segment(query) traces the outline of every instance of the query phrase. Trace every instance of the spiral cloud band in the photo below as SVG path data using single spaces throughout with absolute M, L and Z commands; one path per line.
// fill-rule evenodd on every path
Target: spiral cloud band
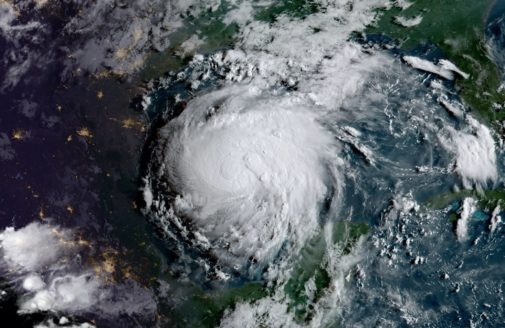
M 227 87 L 193 100 L 179 117 L 169 122 L 160 132 L 162 140 L 167 141 L 158 148 L 160 167 L 157 181 L 167 181 L 166 187 L 173 195 L 170 206 L 173 220 L 191 231 L 201 245 L 206 248 L 221 261 L 238 269 L 248 261 L 266 262 L 276 256 L 283 247 L 295 247 L 302 244 L 319 226 L 321 206 L 337 195 L 335 166 L 337 162 L 338 147 L 331 133 L 318 122 L 314 113 L 307 109 L 308 104 L 299 98 L 265 95 L 253 87 Z

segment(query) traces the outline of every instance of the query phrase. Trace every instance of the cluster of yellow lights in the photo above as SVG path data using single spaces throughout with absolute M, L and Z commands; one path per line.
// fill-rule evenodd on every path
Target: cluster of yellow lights
M 39 8 L 45 6 L 48 2 L 48 0 L 35 0 L 35 2 Z
M 22 140 L 26 138 L 27 134 L 25 130 L 19 129 L 14 129 L 12 133 L 12 139 L 17 140 Z
M 56 228 L 52 228 L 52 232 L 57 238 L 59 243 L 67 247 L 91 247 L 91 246 L 90 242 L 86 240 L 81 236 L 80 236 L 75 239 L 70 239 L 66 236 L 64 232 L 61 231 Z
M 135 128 L 141 131 L 145 131 L 145 127 L 143 123 L 141 121 L 133 119 L 134 118 L 128 118 L 121 121 L 123 129 L 124 128 L 128 128 L 126 129 Z
M 76 131 L 77 135 L 78 135 L 85 138 L 92 138 L 93 136 L 90 130 L 86 127 L 82 127 Z
M 92 268 L 96 275 L 100 276 L 106 281 L 111 283 L 115 281 L 113 275 L 116 271 L 117 263 L 117 258 L 118 252 L 112 248 L 108 248 L 101 254 L 102 260 L 100 261 L 96 261 L 92 260 Z
M 137 119 L 133 118 L 129 118 L 121 119 L 121 120 L 114 118 L 110 118 L 110 120 L 120 123 L 122 128 L 129 129 L 135 129 L 139 131 L 144 132 L 145 130 L 145 126 L 143 122 Z
M 18 8 L 13 2 L 12 0 L 0 0 L 0 4 L 5 4 L 11 7 L 13 10 L 16 16 L 20 16 L 20 12 Z
M 103 79 L 112 77 L 116 76 L 119 77 L 125 74 L 121 72 L 113 72 L 105 69 L 95 74 L 93 74 L 93 75 L 95 79 Z
M 54 235 L 58 238 L 59 243 L 65 246 L 71 247 L 76 245 L 77 244 L 73 241 L 66 238 L 65 234 L 61 231 L 55 228 L 53 228 L 52 231 Z
M 97 276 L 99 276 L 107 282 L 111 283 L 115 282 L 114 274 L 119 265 L 117 259 L 119 252 L 111 247 L 107 247 L 101 255 L 102 259 L 101 261 L 96 261 L 92 259 L 91 267 Z M 92 247 L 91 243 L 80 236 L 75 239 L 69 239 L 65 232 L 53 227 L 52 232 L 58 240 L 61 245 L 65 247 Z M 133 279 L 135 276 L 131 267 L 129 266 L 121 266 L 120 272 L 125 279 Z M 21 245 L 27 241 L 23 238 L 15 238 L 14 242 L 19 245 Z M 41 208 L 39 214 L 42 218 L 44 215 Z M 67 262 L 69 258 L 63 258 L 62 261 Z
M 129 49 L 123 48 L 118 48 L 115 53 L 115 57 L 118 59 L 122 59 L 126 57 L 129 52 Z

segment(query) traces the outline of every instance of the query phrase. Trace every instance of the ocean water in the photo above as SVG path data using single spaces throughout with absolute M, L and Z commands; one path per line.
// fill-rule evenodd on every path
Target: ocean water
M 0 46 L 8 56 L 0 67 L 3 75 L 0 93 L 9 114 L 0 117 L 0 154 L 4 187 L 0 241 L 0 310 L 24 327 L 93 327 L 499 327 L 505 325 L 502 266 L 504 259 L 502 122 L 489 120 L 472 110 L 458 95 L 468 72 L 447 60 L 443 50 L 430 41 L 403 48 L 404 41 L 366 30 L 383 10 L 408 11 L 407 1 L 208 1 L 133 1 L 129 3 L 43 2 L 0 3 Z M 493 61 L 503 68 L 503 2 L 496 2 L 488 17 L 485 44 Z M 402 20 L 406 34 L 422 20 Z M 419 14 L 427 19 L 430 7 Z
M 146 109 L 155 118 L 152 138 L 146 149 L 145 184 L 146 216 L 159 228 L 174 256 L 168 264 L 179 279 L 187 279 L 218 294 L 254 283 L 263 285 L 268 295 L 248 297 L 227 309 L 219 324 L 224 327 L 246 326 L 385 327 L 499 326 L 504 319 L 501 271 L 503 233 L 490 227 L 502 211 L 489 191 L 501 188 L 502 156 L 500 137 L 480 123 L 456 95 L 453 82 L 411 67 L 401 60 L 407 54 L 384 45 L 388 40 L 370 38 L 351 40 L 345 37 L 351 21 L 332 18 L 355 14 L 355 19 L 367 20 L 368 8 L 352 9 L 336 4 L 303 19 L 284 17 L 273 23 L 252 22 L 245 25 L 235 48 L 195 57 L 183 71 L 166 78 L 147 95 L 151 103 Z M 294 114 L 306 116 L 307 122 L 289 119 Z M 408 55 L 424 56 L 423 46 Z M 320 133 L 312 129 L 312 120 L 319 126 Z M 312 33 L 303 27 L 314 27 Z

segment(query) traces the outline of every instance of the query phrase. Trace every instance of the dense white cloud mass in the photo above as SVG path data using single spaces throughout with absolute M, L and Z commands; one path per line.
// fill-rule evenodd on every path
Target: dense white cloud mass
M 461 210 L 460 217 L 457 223 L 456 229 L 456 233 L 458 240 L 462 241 L 467 240 L 468 236 L 468 222 L 471 216 L 476 210 L 476 205 L 477 201 L 470 197 L 464 199 Z
M 420 15 L 410 18 L 408 18 L 401 16 L 395 16 L 394 18 L 396 23 L 404 27 L 413 27 L 419 25 L 422 21 L 423 17 Z
M 133 281 L 115 285 L 107 284 L 103 277 L 82 263 L 82 259 L 80 253 L 82 240 L 76 238 L 74 233 L 70 230 L 53 225 L 34 222 L 20 229 L 8 228 L 0 233 L 0 262 L 5 269 L 2 273 L 18 287 L 19 299 L 19 313 L 31 313 L 46 311 L 71 315 L 83 313 L 92 313 L 107 316 L 117 316 L 121 314 L 152 313 L 155 309 L 154 302 L 150 293 Z M 54 323 L 48 321 L 51 328 Z
M 413 67 L 420 70 L 435 74 L 448 80 L 452 80 L 455 78 L 454 73 L 456 73 L 466 79 L 470 76 L 461 70 L 453 63 L 447 60 L 443 59 L 439 61 L 437 65 L 428 60 L 422 59 L 418 57 L 412 56 L 404 56 L 403 59 L 404 61 Z
M 192 218 L 194 233 L 202 236 L 201 241 L 212 244 L 212 251 L 232 265 L 240 267 L 244 261 L 252 257 L 263 263 L 271 260 L 285 241 L 301 245 L 318 227 L 320 207 L 329 193 L 327 186 L 338 180 L 327 166 L 338 166 L 338 149 L 332 136 L 318 121 L 307 102 L 293 97 L 271 97 L 254 88 L 246 87 L 224 89 L 191 102 L 181 116 L 169 123 L 160 133 L 169 142 L 163 150 L 164 168 L 157 179 L 167 179 L 171 188 L 181 195 L 174 200 L 174 215 Z
M 479 187 L 490 181 L 496 182 L 498 175 L 496 161 L 496 155 L 495 142 L 489 128 L 469 116 L 467 119 L 467 127 L 463 130 L 456 130 L 451 127 L 447 127 L 447 130 L 440 134 L 440 140 L 445 147 L 456 155 L 455 164 L 455 170 L 462 178 L 464 187 L 470 189 L 475 184 Z
M 28 291 L 36 291 L 41 289 L 45 287 L 45 283 L 44 282 L 40 276 L 36 274 L 30 274 L 24 278 L 22 285 L 23 288 Z
M 442 81 L 433 82 L 433 94 L 420 89 L 427 72 L 443 79 L 468 78 L 467 74 L 446 59 L 435 63 L 418 57 L 404 56 L 403 61 L 373 46 L 352 41 L 349 36 L 374 21 L 376 9 L 393 5 L 405 9 L 412 4 L 406 1 L 368 0 L 333 0 L 316 2 L 321 10 L 301 18 L 281 14 L 273 21 L 250 20 L 252 16 L 268 2 L 231 1 L 231 10 L 221 18 L 225 24 L 238 24 L 237 45 L 232 49 L 207 56 L 196 55 L 185 70 L 175 76 L 193 91 L 183 112 L 158 131 L 159 142 L 154 148 L 151 167 L 142 190 L 147 212 L 167 235 L 176 239 L 181 262 L 195 260 L 207 274 L 213 264 L 213 278 L 227 280 L 231 271 L 257 278 L 259 271 L 268 284 L 279 286 L 273 293 L 252 303 L 244 302 L 227 311 L 221 323 L 222 327 L 297 326 L 284 287 L 292 269 L 291 259 L 313 237 L 325 238 L 324 267 L 330 278 L 329 286 L 318 300 L 314 278 L 304 283 L 304 291 L 315 307 L 309 324 L 315 328 L 331 323 L 346 298 L 345 288 L 352 275 L 363 276 L 358 264 L 364 257 L 359 243 L 346 257 L 331 239 L 334 220 L 347 219 L 354 213 L 340 211 L 343 189 L 349 182 L 354 190 L 351 197 L 359 194 L 361 174 L 353 165 L 376 171 L 371 176 L 386 181 L 378 193 L 388 194 L 417 175 L 457 173 L 465 188 L 481 187 L 498 179 L 495 141 L 489 129 L 471 117 L 459 102 L 446 94 Z M 18 288 L 21 312 L 29 313 L 41 311 L 75 314 L 94 312 L 114 315 L 156 311 L 151 294 L 137 284 L 110 286 L 78 260 L 79 246 L 74 243 L 72 231 L 40 223 L 34 223 L 19 229 L 9 228 L 0 233 L 1 260 Z M 65 33 L 82 36 L 82 45 L 68 49 L 68 60 L 91 72 L 98 72 L 105 67 L 118 74 L 128 74 L 142 67 L 149 49 L 163 50 L 170 46 L 170 37 L 183 26 L 185 17 L 216 11 L 221 1 L 181 1 L 133 1 L 127 7 L 113 1 L 89 2 L 82 7 L 77 16 L 65 25 Z M 0 3 L 0 30 L 10 43 L 40 25 L 32 22 L 18 26 L 11 3 Z M 382 219 L 392 221 L 419 211 L 419 205 L 410 197 L 395 197 Z M 27 54 L 25 60 L 13 53 L 9 56 L 16 59 L 8 71 L 5 88 L 17 85 L 39 54 Z M 176 53 L 182 57 L 192 54 L 208 40 L 195 31 L 182 35 Z M 467 241 L 469 220 L 477 203 L 468 197 L 464 202 L 456 228 L 456 239 Z M 8 135 L 0 133 L 0 159 L 9 160 L 15 157 Z M 408 27 L 420 24 L 423 17 L 396 16 L 396 23 Z M 498 206 L 491 218 L 489 229 L 494 232 L 501 221 Z M 26 104 L 21 111 L 29 118 L 36 109 Z M 413 265 L 426 263 L 422 255 L 413 256 Z M 415 154 L 413 148 L 427 144 L 426 153 Z M 141 105 L 147 109 L 153 102 L 146 95 Z M 56 323 L 49 321 L 39 327 L 57 327 Z M 213 90 L 205 92 L 204 84 L 212 84 Z M 436 102 L 440 103 L 452 116 L 448 115 Z M 47 125 L 55 123 L 47 117 Z M 401 242 L 410 245 L 408 238 Z
M 500 223 L 502 223 L 502 221 L 501 210 L 502 210 L 500 205 L 497 205 L 494 209 L 491 216 L 488 228 L 491 234 L 493 234 L 497 229 Z
M 17 230 L 13 228 L 8 228 L 0 234 L 0 243 L 3 253 L 3 257 L 13 268 L 18 267 L 22 270 L 33 271 L 39 270 L 45 266 L 50 265 L 56 262 L 65 250 L 61 245 L 58 234 L 61 234 L 63 238 L 69 238 L 68 232 L 63 230 L 57 233 L 48 225 L 43 225 L 36 223 L 32 223 L 21 229 Z
M 93 274 L 84 272 L 85 268 L 81 268 L 67 256 L 75 257 L 79 248 L 71 231 L 55 226 L 34 222 L 20 229 L 8 228 L 0 233 L 0 243 L 1 259 L 10 269 L 12 274 L 21 280 L 21 286 L 26 292 L 21 301 L 20 312 L 55 311 L 64 311 L 75 312 L 90 309 L 99 302 L 100 298 L 104 296 L 106 292 L 103 288 L 101 279 Z
M 331 203 L 330 210 L 333 216 L 338 206 L 338 195 L 343 183 L 339 141 L 326 123 L 347 98 L 357 95 L 362 89 L 367 76 L 373 73 L 378 65 L 388 66 L 393 63 L 389 57 L 380 55 L 372 56 L 363 52 L 360 46 L 344 39 L 353 29 L 371 21 L 373 7 L 368 3 L 356 2 L 354 7 L 341 4 L 329 4 L 327 13 L 311 15 L 304 20 L 293 21 L 283 16 L 273 24 L 255 21 L 245 25 L 240 33 L 240 48 L 216 54 L 207 59 L 197 56 L 192 63 L 193 87 L 198 88 L 201 78 L 209 77 L 208 68 L 223 76 L 231 84 L 217 91 L 194 98 L 178 118 L 168 123 L 160 132 L 162 143 L 157 149 L 155 162 L 161 164 L 145 183 L 144 196 L 148 209 L 152 208 L 167 234 L 172 234 L 170 226 L 177 227 L 183 236 L 201 248 L 210 251 L 229 267 L 240 271 L 251 262 L 265 265 L 272 261 L 283 247 L 298 249 L 311 236 L 321 228 L 322 219 L 319 215 L 326 203 Z M 297 93 L 281 91 L 282 83 L 297 88 Z M 160 188 L 162 193 L 178 194 L 174 197 L 159 196 Z M 320 27 L 321 31 L 314 35 L 314 27 Z M 384 1 L 377 1 L 373 4 L 383 5 Z M 336 18 L 327 20 L 325 15 Z
M 373 21 L 375 9 L 393 4 L 387 1 L 319 1 L 323 9 L 302 19 L 279 15 L 274 22 L 248 21 L 243 15 L 254 10 L 249 3 L 239 3 L 226 19 L 241 24 L 236 48 L 205 57 L 197 54 L 186 70 L 173 79 L 186 84 L 194 91 L 183 112 L 158 131 L 158 143 L 153 151 L 152 164 L 146 177 L 143 192 L 147 207 L 146 212 L 169 237 L 176 240 L 183 261 L 191 262 L 193 254 L 184 253 L 185 247 L 206 251 L 195 256 L 206 272 L 215 262 L 205 262 L 209 253 L 219 266 L 234 269 L 246 275 L 247 264 L 259 262 L 268 268 L 262 278 L 278 287 L 273 294 L 252 303 L 244 302 L 227 311 L 221 323 L 222 327 L 297 326 L 284 288 L 292 267 L 289 257 L 278 250 L 291 246 L 290 256 L 318 232 L 330 240 L 331 224 L 321 215 L 324 202 L 331 201 L 329 221 L 340 219 L 340 189 L 359 180 L 360 173 L 352 166 L 356 153 L 365 160 L 365 170 L 376 168 L 373 179 L 384 173 L 386 182 L 380 192 L 388 194 L 422 175 L 444 177 L 455 171 L 466 188 L 479 187 L 497 179 L 495 143 L 490 131 L 470 116 L 459 102 L 448 95 L 444 82 L 436 80 L 433 90 L 423 89 L 427 71 L 434 74 L 431 78 L 453 80 L 457 74 L 464 78 L 469 76 L 449 61 L 441 60 L 436 64 L 417 57 L 396 58 L 378 49 L 349 40 L 349 35 Z M 314 303 L 314 313 L 307 325 L 317 327 L 332 323 L 345 300 L 345 282 L 364 275 L 357 264 L 362 259 L 359 244 L 349 256 L 344 256 L 332 242 L 328 241 L 323 261 L 331 281 L 323 296 Z M 419 211 L 420 206 L 412 195 L 394 199 L 390 211 L 391 218 L 385 215 L 384 220 L 396 220 Z M 464 212 L 456 234 L 462 240 L 471 214 Z M 314 279 L 305 283 L 305 295 L 312 300 L 316 289 Z M 412 258 L 413 266 L 426 263 L 425 256 L 417 255 Z M 408 1 L 396 1 L 396 6 L 408 8 Z M 211 83 L 215 88 L 208 92 L 200 86 Z M 217 279 L 228 279 L 220 270 Z M 421 23 L 419 19 L 405 24 Z M 415 147 L 426 147 L 418 153 Z
M 49 286 L 45 288 L 41 287 L 30 297 L 21 303 L 20 312 L 49 311 L 47 310 L 56 311 L 76 312 L 89 309 L 96 305 L 105 294 L 105 291 L 100 291 L 102 282 L 92 274 L 82 274 L 77 276 L 72 274 L 68 274 L 51 279 Z M 23 284 L 26 284 L 26 277 Z

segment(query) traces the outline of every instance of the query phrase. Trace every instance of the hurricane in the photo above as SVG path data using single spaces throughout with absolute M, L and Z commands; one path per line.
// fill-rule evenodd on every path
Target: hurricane
M 426 249 L 414 247 L 416 238 L 436 236 L 437 225 L 423 225 L 443 214 L 430 205 L 448 184 L 455 191 L 482 190 L 497 183 L 498 173 L 495 137 L 490 129 L 476 119 L 451 88 L 455 76 L 464 79 L 469 75 L 445 58 L 440 67 L 414 54 L 396 53 L 348 35 L 373 19 L 370 7 L 360 2 L 350 7 L 339 2 L 326 5 L 325 10 L 301 19 L 283 17 L 271 24 L 255 21 L 244 24 L 237 47 L 207 56 L 196 55 L 184 70 L 165 79 L 146 96 L 148 110 L 161 113 L 146 151 L 148 159 L 143 180 L 144 213 L 159 230 L 174 256 L 173 270 L 199 284 L 235 286 L 252 281 L 262 281 L 273 288 L 270 295 L 251 302 L 240 303 L 226 312 L 220 323 L 221 327 L 251 326 L 331 326 L 337 322 L 346 327 L 364 321 L 353 314 L 355 304 L 374 298 L 384 309 L 397 306 L 394 282 L 388 279 L 388 269 L 401 267 L 399 251 L 405 249 L 408 265 L 423 265 L 427 261 Z M 460 218 L 454 230 L 443 228 L 461 242 L 468 240 L 471 233 L 469 217 L 476 209 L 464 205 L 476 202 L 470 196 L 456 213 Z M 403 320 L 412 321 L 421 306 L 414 293 L 408 295 L 412 313 L 401 314 Z M 373 275 L 381 277 L 383 285 L 375 285 Z M 367 238 L 368 224 L 376 226 Z M 379 296 L 385 293 L 391 296 L 390 302 Z M 366 323 L 380 319 L 372 314 Z
M 189 103 L 183 113 L 160 130 L 160 138 L 167 141 L 159 149 L 159 160 L 163 163 L 155 178 L 166 182 L 163 192 L 177 194 L 171 200 L 173 215 L 172 219 L 181 224 L 184 234 L 191 235 L 199 246 L 210 251 L 226 263 L 236 268 L 243 267 L 246 262 L 268 263 L 283 248 L 297 248 L 320 227 L 324 219 L 319 217 L 324 206 L 332 207 L 331 202 L 338 197 L 339 182 L 338 173 L 339 152 L 337 142 L 330 132 L 310 109 L 311 104 L 301 99 L 284 95 L 269 95 L 254 87 L 231 87 L 208 94 Z
M 503 265 L 505 257 L 505 140 L 505 1 L 361 0 L 182 0 L 72 1 L 19 0 L 0 2 L 0 44 L 4 54 L 0 66 L 0 97 L 6 110 L 0 118 L 0 161 L 2 177 L 0 244 L 0 313 L 12 326 L 49 327 L 273 327 L 496 327 L 505 321 Z

